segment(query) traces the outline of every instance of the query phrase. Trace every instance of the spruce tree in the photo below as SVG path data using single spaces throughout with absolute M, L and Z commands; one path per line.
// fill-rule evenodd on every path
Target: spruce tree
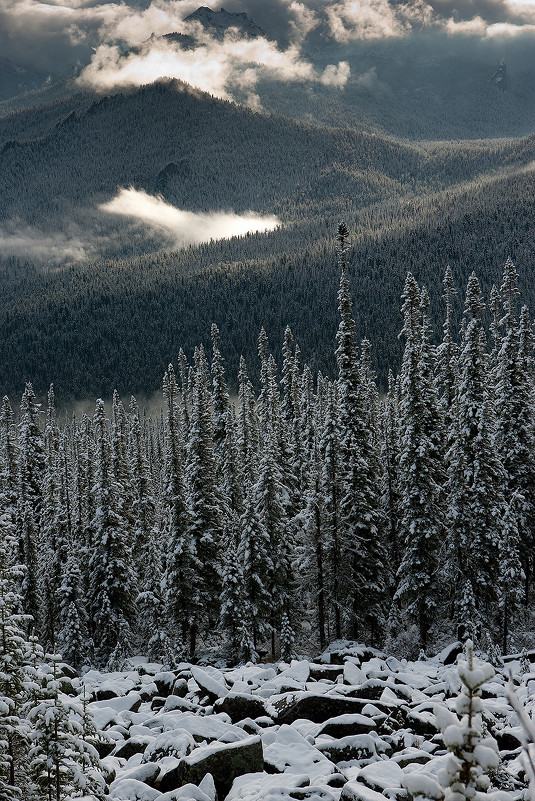
M 89 586 L 92 635 L 97 647 L 97 656 L 101 664 L 105 664 L 118 641 L 120 633 L 133 622 L 135 611 L 135 580 L 124 520 L 119 511 L 117 496 L 118 489 L 113 476 L 110 445 L 107 434 L 103 400 L 98 399 L 94 419 L 96 447 L 96 476 L 93 491 L 96 501 L 96 512 L 91 524 L 90 582 Z
M 339 544 L 342 564 L 344 568 L 343 589 L 347 631 L 353 637 L 369 636 L 372 642 L 378 643 L 384 627 L 384 614 L 386 594 L 386 552 L 384 542 L 384 521 L 381 504 L 379 459 L 375 444 L 377 438 L 372 431 L 367 406 L 369 399 L 369 387 L 363 388 L 357 347 L 355 323 L 353 318 L 347 259 L 348 245 L 348 229 L 342 221 L 338 228 L 338 262 L 341 273 L 338 301 L 340 321 L 337 333 L 337 350 L 340 421 L 340 459 L 343 467 L 339 505 Z
M 241 645 L 243 629 L 243 623 L 248 621 L 250 617 L 248 605 L 244 597 L 243 576 L 242 568 L 239 559 L 235 537 L 231 535 L 227 545 L 223 562 L 221 600 L 220 625 L 226 636 L 226 647 L 232 659 L 236 660 L 240 658 L 242 649 Z
M 533 374 L 532 357 L 533 343 L 532 330 L 527 309 L 523 309 L 519 321 L 517 312 L 518 288 L 518 274 L 512 261 L 508 259 L 505 265 L 501 293 L 504 314 L 499 323 L 502 333 L 499 350 L 495 358 L 495 381 L 496 445 L 505 471 L 508 497 L 514 493 L 517 497 L 515 505 L 518 516 L 519 535 L 522 546 L 522 559 L 524 572 L 527 580 L 526 599 L 531 578 L 535 537 L 535 411 L 533 395 Z
M 443 434 L 430 362 L 430 349 L 426 321 L 427 299 L 425 294 L 422 311 L 422 294 L 413 276 L 408 273 L 403 294 L 404 327 L 402 333 L 406 339 L 401 376 L 399 416 L 400 434 L 399 468 L 401 505 L 400 535 L 404 550 L 397 574 L 398 582 L 395 599 L 401 603 L 402 610 L 418 626 L 421 647 L 426 649 L 429 632 L 436 617 L 438 604 L 442 589 L 438 572 L 440 546 L 442 541 L 444 518 L 442 494 L 445 479 L 442 448 Z
M 83 738 L 88 735 L 89 720 L 87 707 L 83 719 L 77 706 L 65 693 L 73 690 L 70 680 L 59 674 L 58 663 L 61 658 L 57 655 L 49 655 L 38 696 L 27 704 L 27 717 L 32 726 L 30 735 L 31 743 L 30 756 L 32 773 L 43 797 L 50 801 L 62 801 L 77 790 L 87 790 L 92 793 L 96 791 L 102 799 L 104 784 L 101 776 L 87 771 L 88 766 L 99 767 L 100 761 L 94 747 Z
M 182 425 L 179 394 L 173 367 L 171 363 L 164 378 L 163 389 L 165 405 L 165 451 L 163 499 L 162 508 L 162 534 L 161 539 L 165 560 L 162 582 L 162 594 L 170 629 L 171 641 L 185 644 L 189 641 L 190 627 L 194 619 L 196 608 L 195 585 L 196 557 L 190 540 L 186 535 L 190 519 L 185 497 L 182 434 Z
M 293 612 L 295 585 L 293 573 L 294 543 L 285 506 L 286 492 L 276 454 L 277 450 L 273 437 L 268 436 L 264 445 L 259 467 L 259 475 L 253 489 L 253 502 L 256 508 L 261 529 L 265 532 L 269 545 L 270 571 L 268 575 L 268 584 L 271 601 L 270 625 L 272 637 L 271 648 L 275 653 L 275 633 L 280 631 L 284 612 L 291 621 Z
M 521 561 L 520 533 L 518 523 L 519 516 L 518 507 L 522 501 L 521 497 L 515 492 L 505 507 L 502 520 L 502 534 L 500 543 L 499 605 L 501 616 L 501 637 L 502 653 L 507 655 L 510 635 L 514 628 L 514 624 L 519 622 L 519 615 L 524 597 L 524 589 L 525 577 Z
M 257 498 L 254 486 L 247 495 L 244 511 L 240 520 L 240 538 L 237 549 L 237 553 L 243 584 L 244 619 L 247 633 L 251 639 L 254 652 L 258 650 L 259 645 L 269 632 L 272 612 L 272 599 L 270 582 L 273 571 L 269 534 L 266 527 L 262 524 L 257 506 Z
M 501 536 L 501 511 L 504 505 L 505 474 L 494 445 L 494 422 L 489 397 L 485 350 L 485 336 L 481 323 L 483 304 L 478 280 L 473 272 L 468 281 L 463 328 L 463 337 L 459 361 L 459 380 L 456 405 L 458 420 L 454 439 L 448 458 L 448 559 L 458 624 L 463 623 L 461 612 L 466 606 L 465 598 L 472 593 L 475 611 L 481 623 L 492 633 L 496 632 L 497 577 L 499 573 L 499 548 Z
M 221 584 L 219 556 L 228 513 L 223 496 L 217 483 L 213 447 L 213 430 L 211 397 L 207 387 L 207 367 L 203 349 L 199 349 L 196 354 L 196 362 L 189 433 L 187 483 L 189 494 L 189 524 L 185 534 L 195 562 L 194 579 L 192 590 L 192 614 L 190 626 L 190 654 L 194 655 L 197 632 L 203 627 L 212 630 L 217 620 Z
M 20 798 L 27 756 L 28 736 L 28 727 L 23 714 L 23 708 L 31 680 L 25 661 L 27 648 L 23 627 L 26 622 L 19 610 L 21 601 L 18 590 L 24 567 L 13 563 L 16 545 L 11 522 L 5 512 L 0 518 L 0 797 L 6 801 Z

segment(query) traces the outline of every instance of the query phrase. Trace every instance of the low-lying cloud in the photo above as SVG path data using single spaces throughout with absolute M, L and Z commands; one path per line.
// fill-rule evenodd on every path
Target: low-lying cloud
M 70 235 L 57 232 L 52 234 L 21 223 L 17 221 L 13 221 L 0 229 L 0 255 L 15 256 L 21 258 L 29 258 L 39 262 L 75 262 L 84 260 L 94 255 L 94 248 L 79 235 Z
M 99 206 L 100 210 L 112 214 L 133 218 L 168 235 L 176 247 L 182 247 L 191 244 L 197 244 L 211 240 L 242 236 L 248 233 L 268 231 L 276 228 L 281 223 L 276 216 L 264 216 L 251 211 L 240 214 L 229 212 L 196 213 L 179 209 L 166 202 L 162 197 L 151 195 L 142 190 L 121 188 L 116 196 L 110 201 Z

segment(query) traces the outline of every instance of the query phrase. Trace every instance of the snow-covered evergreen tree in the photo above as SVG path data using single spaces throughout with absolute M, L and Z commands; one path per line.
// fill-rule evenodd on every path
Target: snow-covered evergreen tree
M 213 449 L 213 430 L 211 398 L 207 386 L 207 367 L 203 349 L 196 351 L 196 364 L 189 431 L 187 481 L 189 493 L 189 524 L 185 535 L 195 561 L 194 581 L 191 591 L 192 614 L 190 620 L 190 654 L 194 654 L 197 633 L 202 628 L 213 629 L 217 620 L 221 585 L 220 562 L 219 556 L 228 513 L 225 501 L 217 482 Z
M 403 546 L 403 555 L 397 574 L 398 583 L 395 597 L 410 620 L 418 625 L 421 646 L 426 649 L 429 632 L 435 619 L 442 590 L 439 573 L 439 554 L 444 530 L 443 485 L 445 478 L 443 459 L 443 433 L 430 362 L 430 349 L 426 321 L 426 296 L 422 316 L 422 294 L 413 276 L 408 273 L 403 294 L 404 327 L 402 332 L 406 339 L 401 376 L 399 416 L 400 435 L 399 446 L 399 474 L 401 501 L 400 535 Z
M 61 801 L 77 790 L 88 790 L 103 797 L 104 782 L 99 774 L 86 770 L 90 766 L 98 768 L 100 761 L 94 747 L 84 739 L 84 729 L 87 738 L 89 720 L 87 707 L 82 717 L 76 706 L 64 692 L 69 689 L 70 681 L 59 673 L 58 664 L 61 657 L 50 654 L 42 679 L 42 685 L 37 698 L 31 700 L 27 706 L 27 717 L 32 727 L 30 733 L 31 747 L 29 753 L 32 773 L 43 797 L 51 801 Z
M 524 597 L 525 577 L 521 561 L 520 535 L 518 523 L 519 516 L 518 507 L 521 503 L 521 499 L 518 494 L 514 493 L 505 507 L 502 520 L 502 536 L 500 542 L 499 606 L 501 614 L 501 642 L 503 654 L 508 654 L 509 636 L 513 628 L 513 624 L 519 622 L 519 615 Z
M 487 388 L 488 382 L 485 353 L 485 335 L 481 325 L 483 304 L 478 280 L 473 272 L 469 279 L 466 296 L 463 338 L 459 360 L 459 380 L 456 405 L 458 419 L 455 438 L 449 452 L 448 463 L 448 570 L 453 586 L 457 623 L 463 623 L 459 616 L 468 589 L 473 594 L 474 606 L 480 622 L 493 634 L 496 630 L 497 577 L 499 573 L 499 546 L 502 533 L 501 521 L 504 498 L 505 474 L 494 445 L 494 422 Z
M 90 623 L 98 660 L 105 664 L 117 644 L 120 633 L 133 621 L 135 613 L 135 579 L 125 523 L 120 513 L 112 467 L 110 445 L 107 435 L 103 400 L 98 400 L 94 420 L 96 447 L 96 476 L 93 490 L 96 500 L 96 512 L 91 524 L 90 582 Z
M 190 626 L 195 614 L 196 600 L 194 593 L 194 586 L 196 566 L 196 555 L 186 534 L 190 519 L 185 497 L 181 417 L 178 392 L 173 366 L 169 365 L 164 381 L 165 421 L 165 450 L 164 481 L 162 511 L 162 534 L 161 541 L 165 556 L 165 562 L 162 581 L 162 594 L 170 629 L 171 640 L 179 641 L 185 643 L 189 642 Z
M 20 612 L 20 599 L 18 588 L 23 570 L 22 566 L 13 563 L 16 546 L 12 524 L 5 512 L 0 518 L 0 797 L 6 801 L 20 798 L 27 757 L 28 735 L 28 727 L 22 712 L 31 678 L 25 663 L 27 649 L 23 627 L 25 621 Z
M 535 541 L 535 408 L 533 394 L 533 365 L 532 360 L 533 342 L 532 329 L 527 310 L 523 309 L 519 321 L 517 311 L 517 304 L 519 295 L 517 270 L 510 258 L 506 260 L 501 291 L 504 315 L 498 323 L 503 332 L 500 339 L 500 346 L 495 358 L 495 389 L 496 443 L 506 476 L 508 494 L 517 493 L 516 505 L 524 571 L 529 584 L 531 574 Z
M 226 646 L 231 657 L 237 660 L 241 655 L 241 646 L 244 620 L 248 622 L 250 615 L 248 601 L 244 598 L 243 575 L 236 545 L 235 536 L 231 536 L 227 545 L 223 564 L 220 621 L 220 625 L 226 635 Z
M 252 647 L 255 652 L 270 630 L 272 603 L 270 584 L 273 567 L 268 532 L 260 519 L 255 488 L 253 487 L 247 495 L 244 511 L 240 520 L 240 538 L 237 550 L 238 559 L 242 576 L 244 609 L 243 618 L 246 623 L 246 631 L 252 642 Z
M 494 676 L 494 667 L 474 657 L 472 641 L 468 640 L 465 647 L 465 660 L 458 661 L 458 671 L 463 687 L 455 703 L 455 713 L 444 704 L 436 705 L 434 711 L 437 723 L 441 730 L 444 743 L 449 753 L 444 767 L 439 770 L 436 780 L 430 776 L 417 771 L 404 775 L 403 784 L 413 798 L 441 801 L 483 801 L 503 799 L 504 794 L 488 792 L 490 786 L 489 771 L 498 767 L 499 763 L 498 747 L 495 738 L 484 734 L 481 695 L 481 687 Z
M 338 261 L 341 273 L 338 301 L 340 320 L 337 335 L 337 350 L 340 421 L 340 460 L 343 468 L 340 485 L 339 514 L 339 544 L 344 574 L 345 620 L 348 632 L 353 638 L 368 636 L 372 642 L 379 642 L 385 623 L 386 582 L 385 578 L 386 554 L 384 539 L 384 520 L 382 511 L 380 490 L 381 482 L 380 464 L 366 406 L 369 398 L 369 388 L 363 389 L 357 346 L 355 323 L 353 318 L 347 261 L 348 243 L 348 229 L 342 221 L 338 228 Z

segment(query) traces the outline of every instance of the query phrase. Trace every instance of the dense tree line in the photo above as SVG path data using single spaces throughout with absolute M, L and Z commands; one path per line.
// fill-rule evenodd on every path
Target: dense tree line
M 1 409 L 1 513 L 12 544 L 11 561 L 25 565 L 19 589 L 27 625 L 50 651 L 60 650 L 75 666 L 116 664 L 138 648 L 167 663 L 194 654 L 200 647 L 222 648 L 231 659 L 256 659 L 259 653 L 290 654 L 306 637 L 317 645 L 344 636 L 402 649 L 432 648 L 448 637 L 468 635 L 507 651 L 514 637 L 519 645 L 532 603 L 535 485 L 535 412 L 533 404 L 532 325 L 526 308 L 518 309 L 518 275 L 508 258 L 499 290 L 493 287 L 490 299 L 490 341 L 484 324 L 482 291 L 474 272 L 469 277 L 460 327 L 453 321 L 452 308 L 456 287 L 449 267 L 444 278 L 445 320 L 441 345 L 431 344 L 429 296 L 409 272 L 403 292 L 403 356 L 399 376 L 390 375 L 388 393 L 380 397 L 371 365 L 369 341 L 358 342 L 350 294 L 347 227 L 341 223 L 338 234 L 339 288 L 336 344 L 337 380 L 330 380 L 301 363 L 300 350 L 289 327 L 285 330 L 280 372 L 263 328 L 258 341 L 260 392 L 255 394 L 245 359 L 240 359 L 237 400 L 230 397 L 219 329 L 212 325 L 211 357 L 199 346 L 190 365 L 183 351 L 164 376 L 162 412 L 150 418 L 132 398 L 127 411 L 115 392 L 109 418 L 100 399 L 93 416 L 59 422 L 51 387 L 44 416 L 30 384 L 25 388 L 17 421 L 6 396 Z

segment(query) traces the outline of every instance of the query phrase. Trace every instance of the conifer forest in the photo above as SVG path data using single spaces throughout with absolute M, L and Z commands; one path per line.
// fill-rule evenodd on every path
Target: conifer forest
M 535 801 L 535 223 L 535 0 L 230 0 L 198 6 L 190 0 L 0 0 L 0 801 Z
M 7 799 L 18 797 L 13 785 L 33 797 L 64 798 L 68 789 L 102 794 L 105 785 L 99 753 L 108 753 L 89 708 L 120 692 L 90 694 L 77 675 L 118 674 L 138 653 L 172 671 L 173 681 L 188 664 L 200 695 L 226 697 L 215 678 L 190 664 L 254 665 L 260 661 L 293 664 L 294 655 L 319 653 L 331 643 L 366 643 L 373 663 L 384 649 L 402 660 L 424 660 L 454 640 L 469 640 L 503 668 L 502 653 L 523 652 L 525 665 L 533 634 L 533 549 L 535 432 L 532 321 L 519 296 L 517 269 L 508 258 L 501 283 L 484 299 L 476 274 L 469 276 L 461 325 L 452 324 L 452 298 L 458 290 L 450 269 L 445 269 L 443 339 L 437 347 L 430 344 L 429 295 L 408 272 L 402 298 L 404 354 L 399 375 L 389 374 L 387 393 L 379 393 L 370 364 L 370 341 L 357 342 L 352 306 L 349 232 L 343 221 L 338 227 L 336 251 L 340 275 L 336 345 L 337 377 L 333 381 L 301 364 L 299 346 L 286 327 L 279 369 L 264 330 L 259 334 L 260 390 L 255 393 L 244 358 L 239 363 L 237 398 L 229 393 L 223 346 L 217 326 L 211 326 L 212 352 L 196 347 L 191 365 L 182 350 L 164 375 L 161 411 L 151 416 L 131 398 L 127 409 L 115 392 L 110 412 L 98 399 L 93 416 L 58 416 L 51 386 L 45 410 L 27 383 L 17 416 L 4 396 L 1 414 L 1 507 L 2 535 L 0 571 L 2 649 L 0 731 L 6 749 L 2 779 Z M 30 773 L 19 786 L 17 761 L 25 746 L 32 759 Z

